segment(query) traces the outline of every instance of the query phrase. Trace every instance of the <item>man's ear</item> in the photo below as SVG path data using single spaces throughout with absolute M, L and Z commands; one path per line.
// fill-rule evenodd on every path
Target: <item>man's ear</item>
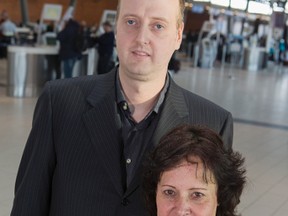
M 178 28 L 177 31 L 176 45 L 175 50 L 178 50 L 179 49 L 182 42 L 183 34 L 184 26 L 184 22 L 181 22 L 181 23 Z
M 114 33 L 116 39 L 117 29 L 117 21 L 114 26 Z

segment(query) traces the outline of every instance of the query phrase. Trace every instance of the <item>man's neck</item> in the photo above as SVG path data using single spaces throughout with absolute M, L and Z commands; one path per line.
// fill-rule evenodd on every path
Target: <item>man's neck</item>
M 158 99 L 159 93 L 152 98 L 147 101 L 146 101 L 142 103 L 136 103 L 132 104 L 129 100 L 128 98 L 128 101 L 129 106 L 131 113 L 131 115 L 136 122 L 138 122 L 142 121 L 153 108 L 155 105 Z
M 125 97 L 129 105 L 133 119 L 137 122 L 139 122 L 144 119 L 149 112 L 150 112 L 157 102 L 159 97 L 159 93 L 160 93 L 165 83 L 165 77 L 161 79 L 157 80 L 152 80 L 144 82 L 136 81 L 131 81 L 120 75 L 120 79 L 121 85 L 125 95 Z

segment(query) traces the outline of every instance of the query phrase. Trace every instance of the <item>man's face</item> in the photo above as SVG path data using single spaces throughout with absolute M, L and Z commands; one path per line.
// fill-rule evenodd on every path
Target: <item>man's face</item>
M 125 73 L 129 76 L 139 80 L 148 80 L 152 78 L 159 77 L 159 73 L 165 76 L 166 74 L 169 61 L 174 51 L 180 47 L 182 36 L 183 25 L 182 23 L 178 29 L 177 24 L 179 17 L 179 0 L 121 0 L 116 30 L 116 40 L 117 48 L 120 64 L 120 73 Z
M 111 31 L 111 27 L 107 25 L 103 25 L 103 28 L 106 33 Z

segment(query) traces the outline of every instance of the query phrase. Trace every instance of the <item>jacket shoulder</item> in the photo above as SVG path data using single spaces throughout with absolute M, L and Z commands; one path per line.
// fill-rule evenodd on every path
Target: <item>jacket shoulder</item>
M 96 89 L 100 86 L 113 86 L 114 74 L 115 73 L 106 73 L 108 74 L 98 75 L 91 75 L 72 78 L 66 79 L 62 79 L 50 81 L 45 85 L 45 88 L 49 88 L 52 94 L 54 93 L 63 94 L 68 94 L 76 91 L 77 92 L 82 92 L 82 94 L 86 95 L 93 91 L 96 87 Z
M 182 88 L 183 94 L 186 102 L 188 106 L 188 107 L 192 107 L 191 106 L 203 109 L 208 109 L 224 113 L 228 114 L 230 112 L 208 99 Z
M 231 117 L 231 113 L 222 107 L 218 105 L 210 100 L 205 98 L 190 91 L 181 87 L 174 83 L 173 86 L 174 90 L 176 90 L 178 95 L 182 96 L 185 102 L 185 106 L 187 107 L 189 114 L 190 118 L 195 120 L 196 122 L 215 121 L 219 122 L 226 121 L 224 120 Z

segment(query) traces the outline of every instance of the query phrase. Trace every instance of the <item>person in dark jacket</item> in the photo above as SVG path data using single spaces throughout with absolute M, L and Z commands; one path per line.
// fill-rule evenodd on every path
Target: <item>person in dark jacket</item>
M 74 66 L 77 60 L 77 59 L 81 58 L 82 54 L 82 50 L 77 47 L 77 41 L 79 37 L 78 36 L 82 30 L 80 24 L 76 21 L 74 19 L 70 18 L 67 22 L 63 30 L 58 33 L 57 38 L 60 42 L 60 46 L 59 57 L 63 64 L 64 74 L 64 78 L 68 78 L 72 77 L 73 71 Z
M 231 113 L 207 100 L 188 91 L 178 86 L 168 74 L 168 63 L 174 51 L 179 49 L 182 39 L 183 23 L 185 0 L 165 0 L 120 0 L 116 24 L 116 46 L 120 64 L 110 72 L 101 75 L 83 76 L 71 79 L 59 79 L 47 83 L 36 105 L 32 128 L 20 164 L 15 187 L 15 196 L 11 216 L 148 216 L 140 183 L 142 170 L 141 165 L 145 152 L 154 147 L 165 133 L 181 123 L 199 124 L 206 125 L 220 134 L 227 148 L 232 148 L 233 132 L 233 121 Z
M 115 41 L 115 37 L 112 24 L 107 21 L 103 23 L 103 26 L 105 33 L 95 39 L 95 41 L 98 46 L 98 51 L 99 55 L 98 62 L 97 71 L 98 69 L 98 74 L 103 74 L 109 72 L 115 65 L 114 61 L 113 60 L 113 53 Z

